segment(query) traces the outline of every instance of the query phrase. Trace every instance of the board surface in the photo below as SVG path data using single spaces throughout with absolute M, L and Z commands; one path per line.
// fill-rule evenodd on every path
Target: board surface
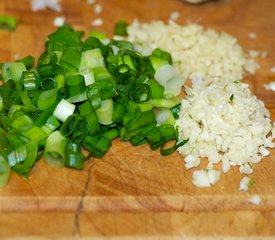
M 54 169 L 48 166 L 42 161 L 37 162 L 27 182 L 13 173 L 7 187 L 0 189 L 0 238 L 27 238 L 32 237 L 41 239 L 56 238 L 72 239 L 76 237 L 102 239 L 147 238 L 180 239 L 184 236 L 189 239 L 216 237 L 220 239 L 228 237 L 239 238 L 275 238 L 275 151 L 254 167 L 254 173 L 249 176 L 257 181 L 248 192 L 239 192 L 239 182 L 243 177 L 236 168 L 225 174 L 214 187 L 203 189 L 195 188 L 192 182 L 192 170 L 185 170 L 182 157 L 175 153 L 167 157 L 161 156 L 158 151 L 151 151 L 148 146 L 133 147 L 128 143 L 116 140 L 107 155 L 102 159 L 92 159 L 87 162 L 83 171 L 68 169 Z M 249 83 L 254 94 L 265 103 L 271 114 L 271 119 L 275 122 L 275 93 L 264 89 L 264 84 L 275 80 L 275 74 L 269 70 L 275 65 L 275 1 L 269 0 L 219 0 L 196 6 L 187 4 L 177 0 L 142 0 L 138 1 L 108 0 L 97 0 L 104 10 L 99 14 L 94 14 L 94 5 L 89 5 L 83 0 L 63 0 L 61 3 L 63 11 L 59 13 L 49 10 L 31 12 L 29 0 L 16 0 L 8 1 L 0 0 L 0 13 L 16 16 L 21 20 L 15 32 L 0 31 L 0 62 L 13 60 L 19 56 L 33 55 L 37 58 L 44 48 L 43 44 L 48 34 L 55 30 L 53 19 L 58 16 L 65 16 L 67 21 L 76 29 L 83 30 L 87 33 L 92 29 L 101 30 L 112 36 L 114 23 L 120 20 L 131 22 L 136 18 L 143 22 L 155 20 L 167 21 L 171 13 L 177 10 L 180 14 L 178 23 L 196 22 L 208 27 L 236 36 L 240 45 L 245 49 L 251 49 L 268 52 L 268 56 L 257 59 L 261 67 L 255 75 L 247 76 L 245 81 Z M 249 198 L 254 194 L 259 194 L 262 200 L 260 205 L 249 204 Z M 103 26 L 92 27 L 90 22 L 97 18 L 103 18 Z M 249 38 L 250 33 L 256 33 L 256 39 Z

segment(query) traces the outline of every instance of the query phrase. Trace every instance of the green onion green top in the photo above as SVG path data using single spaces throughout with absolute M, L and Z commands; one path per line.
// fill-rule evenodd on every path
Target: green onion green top
M 2 63 L 2 81 L 0 88 L 0 187 L 8 183 L 10 171 L 14 171 L 27 179 L 34 164 L 41 156 L 40 152 L 44 150 L 44 160 L 49 164 L 55 167 L 68 167 L 78 169 L 84 168 L 85 159 L 80 149 L 85 148 L 89 153 L 89 157 L 102 158 L 110 148 L 113 139 L 119 138 L 123 141 L 128 141 L 135 146 L 148 143 L 152 150 L 159 149 L 162 155 L 169 155 L 188 140 L 178 143 L 177 131 L 174 126 L 175 119 L 180 107 L 179 100 L 174 96 L 168 98 L 165 94 L 165 87 L 154 79 L 154 73 L 163 66 L 172 63 L 171 55 L 160 49 L 155 49 L 151 55 L 146 57 L 136 51 L 133 43 L 123 40 L 115 40 L 105 41 L 106 35 L 94 31 L 87 39 L 82 40 L 83 32 L 76 31 L 67 24 L 49 35 L 45 43 L 45 50 L 39 57 L 36 65 L 33 57 L 29 56 L 15 62 Z M 116 34 L 125 36 L 127 23 L 121 22 L 116 25 Z M 8 24 L 13 20 L 0 17 L 0 22 Z M 158 120 L 161 114 L 162 121 Z

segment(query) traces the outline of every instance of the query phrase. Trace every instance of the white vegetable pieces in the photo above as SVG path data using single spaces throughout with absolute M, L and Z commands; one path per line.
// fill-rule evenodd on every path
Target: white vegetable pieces
M 198 187 L 209 187 L 214 184 L 217 183 L 220 178 L 221 174 L 219 171 L 212 169 L 208 170 L 209 169 L 205 170 L 198 170 L 193 172 L 193 181 L 192 179 L 193 184 L 197 186 Z
M 204 157 L 208 158 L 208 169 L 212 169 L 214 165 L 221 162 L 223 173 L 227 172 L 233 166 L 239 166 L 240 173 L 249 174 L 253 172 L 253 164 L 260 162 L 266 156 L 270 154 L 268 148 L 274 148 L 274 135 L 270 134 L 275 127 L 271 124 L 270 115 L 263 102 L 252 95 L 247 84 L 236 82 L 229 83 L 221 82 L 215 82 L 206 86 L 198 83 L 191 88 L 187 90 L 187 97 L 182 100 L 182 108 L 179 119 L 175 122 L 179 132 L 179 136 L 180 140 L 189 139 L 187 143 L 178 149 L 180 153 L 184 156 L 185 167 L 189 169 L 200 165 L 200 158 Z
M 69 116 L 73 114 L 76 107 L 75 105 L 64 99 L 62 99 L 58 104 L 55 109 L 53 115 L 59 120 L 63 122 L 65 122 L 65 121 Z
M 181 93 L 181 89 L 185 81 L 184 80 L 173 66 L 169 64 L 166 64 L 156 71 L 154 76 L 157 82 L 158 81 L 163 87 L 164 85 L 165 90 L 164 93 L 167 94 L 172 94 L 176 96 L 180 94 Z

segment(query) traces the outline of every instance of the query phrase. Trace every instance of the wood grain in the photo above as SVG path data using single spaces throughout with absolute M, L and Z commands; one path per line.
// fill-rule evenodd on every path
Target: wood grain
M 55 238 L 74 239 L 78 237 L 98 239 L 102 238 L 119 239 L 131 238 L 144 239 L 153 238 L 162 239 L 185 239 L 234 238 L 271 239 L 275 237 L 275 221 L 274 217 L 275 205 L 275 151 L 256 166 L 251 177 L 257 181 L 249 192 L 239 192 L 239 183 L 242 177 L 237 168 L 224 175 L 218 184 L 211 188 L 203 189 L 195 188 L 191 182 L 192 172 L 184 169 L 182 158 L 176 153 L 168 157 L 162 157 L 157 151 L 153 152 L 147 146 L 133 147 L 129 144 L 116 140 L 107 155 L 102 159 L 91 159 L 87 162 L 83 171 L 68 169 L 54 169 L 46 165 L 42 159 L 36 163 L 27 182 L 13 173 L 9 185 L 0 191 L 0 238 L 41 239 Z M 214 1 L 196 6 L 185 4 L 177 0 L 142 0 L 138 1 L 108 0 L 98 0 L 104 9 L 100 15 L 94 15 L 93 6 L 87 5 L 84 0 L 62 0 L 63 13 L 58 13 L 48 10 L 35 13 L 30 10 L 29 0 L 18 0 L 8 1 L 0 0 L 0 13 L 17 16 L 21 20 L 15 32 L 0 31 L 0 62 L 13 60 L 18 56 L 22 57 L 30 54 L 38 57 L 43 50 L 43 44 L 48 34 L 55 30 L 52 22 L 56 16 L 65 15 L 67 21 L 77 29 L 83 30 L 87 33 L 94 28 L 90 25 L 91 21 L 99 17 L 105 20 L 103 25 L 94 29 L 105 31 L 111 37 L 114 23 L 119 20 L 133 21 L 136 17 L 143 22 L 158 20 L 167 21 L 172 11 L 180 11 L 179 23 L 195 22 L 236 36 L 243 48 L 269 52 L 267 57 L 258 59 L 261 67 L 255 75 L 246 77 L 245 81 L 249 83 L 254 94 L 265 103 L 271 113 L 271 119 L 275 122 L 275 109 L 274 92 L 264 90 L 264 84 L 275 79 L 275 74 L 270 72 L 270 68 L 275 65 L 275 2 L 270 0 L 234 0 Z M 249 203 L 249 198 L 254 194 L 259 194 L 262 200 L 261 204 L 257 206 Z M 247 36 L 252 32 L 256 33 L 256 39 L 251 39 Z

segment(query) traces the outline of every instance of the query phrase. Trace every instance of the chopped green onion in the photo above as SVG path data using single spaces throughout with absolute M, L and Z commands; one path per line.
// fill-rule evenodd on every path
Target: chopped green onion
M 179 103 L 170 108 L 171 111 L 175 119 L 178 119 L 179 118 L 179 114 L 181 109 L 181 103 Z
M 173 126 L 174 124 L 175 126 L 175 118 L 173 116 L 172 112 L 168 109 L 161 109 L 156 115 L 157 124 L 159 125 L 168 124 Z
M 164 94 L 164 86 L 160 85 L 157 81 L 150 79 L 146 83 L 150 86 L 152 95 L 152 99 L 159 99 L 163 98 Z
M 81 102 L 87 99 L 86 92 L 86 87 L 85 83 L 84 78 L 82 75 L 78 74 L 77 75 L 73 75 L 68 77 L 66 80 L 65 84 L 65 88 L 67 93 L 67 97 L 68 97 L 70 102 L 74 103 L 77 102 Z
M 93 84 L 91 85 L 87 88 L 86 93 L 87 97 L 91 104 L 92 105 L 93 109 L 97 109 L 101 107 L 101 97 L 99 92 L 99 88 L 98 84 Z
M 48 135 L 49 135 L 54 131 L 60 127 L 60 124 L 58 120 L 52 115 L 52 117 L 51 115 L 42 127 L 41 125 L 41 129 Z
M 66 24 L 49 35 L 45 45 L 45 50 L 40 56 L 35 67 L 33 56 L 28 56 L 15 62 L 2 63 L 2 82 L 0 89 L 0 186 L 5 185 L 12 170 L 25 177 L 28 176 L 34 164 L 40 157 L 40 152 L 44 151 L 44 159 L 50 166 L 64 166 L 79 169 L 83 169 L 85 160 L 80 147 L 85 148 L 91 157 L 100 158 L 104 156 L 110 148 L 114 139 L 118 137 L 123 141 L 128 141 L 135 146 L 148 143 L 152 149 L 159 149 L 162 155 L 171 154 L 188 140 L 178 142 L 178 134 L 174 126 L 180 107 L 180 100 L 174 96 L 181 90 L 182 80 L 172 65 L 171 54 L 156 48 L 147 58 L 137 51 L 133 43 L 125 40 L 107 40 L 106 36 L 94 31 L 85 41 L 81 40 L 83 32 L 73 30 L 70 26 Z M 127 23 L 121 22 L 116 25 L 119 36 L 127 34 Z
M 95 81 L 94 73 L 92 69 L 87 69 L 82 71 L 78 74 L 80 74 L 84 77 L 85 85 L 88 86 L 94 83 Z
M 86 133 L 86 130 L 85 119 L 82 115 L 78 114 L 73 114 L 67 118 L 63 124 L 60 129 L 61 134 L 67 137 L 70 136 L 72 140 L 76 143 L 77 142 L 81 142 Z
M 119 135 L 119 130 L 117 128 L 113 128 L 109 130 L 108 130 L 102 134 L 102 136 L 108 138 L 106 139 L 112 140 L 118 137 Z
M 28 141 L 27 143 L 13 150 L 8 154 L 8 158 L 9 164 L 12 168 L 12 170 L 16 172 L 20 175 L 26 178 L 28 177 L 31 170 L 35 162 L 37 156 L 38 150 L 38 146 L 37 142 L 33 141 Z
M 101 41 L 105 40 L 107 37 L 105 33 L 94 30 L 93 29 L 90 33 L 90 36 L 93 37 L 94 37 L 100 40 Z
M 28 115 L 23 112 L 19 111 L 16 111 L 13 115 L 13 119 L 11 123 L 11 126 L 19 132 L 28 130 L 29 129 L 34 125 L 33 121 Z
M 6 62 L 8 63 L 4 63 L 2 67 L 2 73 L 3 81 L 6 82 L 9 80 L 14 80 L 12 81 L 18 82 L 20 79 L 23 72 L 26 71 L 26 67 L 25 67 L 24 63 L 20 62 Z
M 175 95 L 175 96 L 179 94 L 181 91 L 181 87 L 182 87 L 184 83 L 184 79 L 178 74 L 176 70 L 173 66 L 169 64 L 166 64 L 157 69 L 154 76 L 157 82 L 159 82 L 163 87 L 164 85 L 164 93 L 171 93 Z
M 1 188 L 7 185 L 8 181 L 9 181 L 10 175 L 11 170 L 6 156 L 4 156 L 4 153 L 0 152 L 0 188 Z
M 57 95 L 58 89 L 54 88 L 54 89 L 47 90 L 42 92 L 39 96 L 37 103 L 37 107 L 41 110 L 44 110 L 50 107 L 55 103 L 57 99 Z
M 92 49 L 82 52 L 81 57 L 80 67 L 80 71 L 83 70 L 89 69 L 100 66 L 105 66 L 104 59 L 102 55 L 101 50 L 98 48 L 94 49 Z
M 84 148 L 88 150 L 90 152 L 91 156 L 97 158 L 101 158 L 104 156 L 111 146 L 111 141 L 107 138 L 103 136 L 98 135 L 90 136 L 92 135 L 87 135 L 84 139 L 82 143 Z
M 95 110 L 99 123 L 103 124 L 104 125 L 108 125 L 112 123 L 113 109 L 113 100 L 111 99 L 101 100 L 101 107 Z
M 22 102 L 27 109 L 32 112 L 36 112 L 40 110 L 34 105 L 33 104 L 31 101 L 30 97 L 29 96 L 29 92 L 25 90 L 26 91 L 22 91 L 21 94 L 21 98 Z
M 34 57 L 29 55 L 30 56 L 27 56 L 17 61 L 17 62 L 21 62 L 25 65 L 26 69 L 30 69 L 33 65 L 35 60 L 34 61 Z
M 147 101 L 155 107 L 158 108 L 171 108 L 175 106 L 180 103 L 180 100 L 176 98 L 172 98 L 168 99 L 152 99 L 149 101 Z
M 66 141 L 66 137 L 61 134 L 60 131 L 55 131 L 47 138 L 44 151 L 44 159 L 48 165 L 55 167 L 63 167 L 65 164 L 65 155 Z
M 117 123 L 122 123 L 123 121 L 124 116 L 126 109 L 125 105 L 121 103 L 115 103 L 114 101 L 113 106 L 113 111 L 112 122 Z
M 114 34 L 118 36 L 127 36 L 127 31 L 128 23 L 124 21 L 120 21 L 116 23 L 115 26 Z
M 72 72 L 76 72 L 79 70 L 81 59 L 81 52 L 77 49 L 71 48 L 69 48 L 64 50 L 59 61 L 60 66 L 61 66 L 65 69 Z
M 125 130 L 126 130 L 124 134 L 120 137 L 125 140 L 126 140 L 135 135 L 139 129 L 141 129 L 147 126 L 155 126 L 156 124 L 156 119 L 153 110 L 149 110 L 147 111 L 139 113 L 141 114 L 137 117 L 138 116 L 133 116 L 126 125 L 124 125 Z
M 27 70 L 22 73 L 21 80 L 20 80 L 24 87 L 24 90 L 30 91 L 31 90 L 36 90 L 40 88 L 41 84 L 41 80 L 38 74 L 35 70 Z
M 68 140 L 66 145 L 65 152 L 65 166 L 77 169 L 83 169 L 84 165 L 84 161 L 85 159 L 82 153 L 81 152 L 81 148 L 80 143 L 76 143 L 70 140 Z
M 92 107 L 89 101 L 85 101 L 85 102 L 81 104 L 78 108 L 81 115 L 85 118 L 87 126 L 87 129 L 90 134 L 93 135 L 99 132 L 100 128 L 96 113 L 95 112 Z
M 155 150 L 162 146 L 163 142 L 163 139 L 159 130 L 159 128 L 153 128 L 152 130 L 148 132 L 146 136 L 147 138 L 148 144 L 149 144 L 151 149 L 154 150 Z
M 4 106 L 3 102 L 3 98 L 0 94 L 0 112 L 3 110 Z
M 65 121 L 68 117 L 74 113 L 76 106 L 73 104 L 64 99 L 62 99 L 58 104 L 55 109 L 53 113 L 53 114 L 56 118 L 62 122 L 66 122 Z
M 100 39 L 96 37 L 91 36 L 89 37 L 85 40 L 85 41 L 83 45 L 82 51 L 85 51 L 93 49 L 100 49 L 101 52 L 104 57 L 106 55 L 108 51 L 108 47 L 103 44 Z
M 16 18 L 12 16 L 0 16 L 0 29 L 5 29 L 10 31 L 14 31 L 16 29 L 18 22 L 17 18 Z

